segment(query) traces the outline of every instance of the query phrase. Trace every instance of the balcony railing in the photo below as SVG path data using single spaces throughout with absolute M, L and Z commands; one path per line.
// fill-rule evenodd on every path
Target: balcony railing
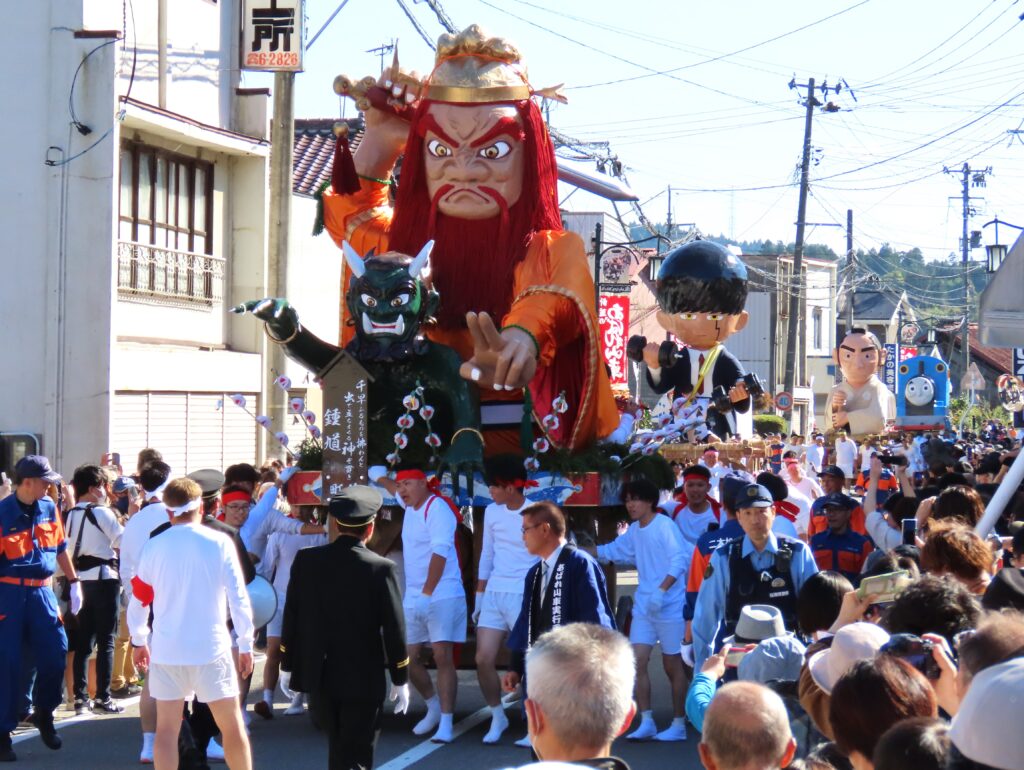
M 210 306 L 223 300 L 224 260 L 217 257 L 167 249 L 132 242 L 118 241 L 118 292 L 121 297 L 144 298 L 196 306 Z

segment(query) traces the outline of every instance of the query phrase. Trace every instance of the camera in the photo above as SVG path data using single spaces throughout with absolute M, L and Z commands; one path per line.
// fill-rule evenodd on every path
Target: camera
M 941 676 L 941 671 L 932 654 L 933 642 L 919 637 L 913 634 L 893 634 L 889 640 L 879 651 L 895 657 L 901 658 L 918 670 L 929 680 L 938 680 Z
M 878 454 L 877 456 L 879 460 L 883 465 L 892 466 L 906 466 L 908 463 L 907 458 L 901 455 L 885 453 L 886 454 Z

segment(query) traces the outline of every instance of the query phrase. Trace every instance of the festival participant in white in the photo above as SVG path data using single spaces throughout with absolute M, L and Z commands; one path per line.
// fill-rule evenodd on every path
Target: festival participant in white
M 509 724 L 501 702 L 501 687 L 495 664 L 499 650 L 518 617 L 522 602 L 523 585 L 526 574 L 538 559 L 525 548 L 521 531 L 522 523 L 521 512 L 528 503 L 522 490 L 532 483 L 527 480 L 522 456 L 510 454 L 489 458 L 485 464 L 485 475 L 489 493 L 493 501 L 485 510 L 473 620 L 476 625 L 476 655 L 477 675 L 484 698 L 492 713 L 491 726 L 482 741 L 488 744 L 497 743 Z
M 693 465 L 683 471 L 683 486 L 686 502 L 665 505 L 663 509 L 676 524 L 691 552 L 698 539 L 712 523 L 719 523 L 720 505 L 709 497 L 711 471 L 703 465 Z
M 157 703 L 157 728 L 153 754 L 156 770 L 175 770 L 178 766 L 178 739 L 184 701 L 196 696 L 208 705 L 222 733 L 226 762 L 231 770 L 248 770 L 252 767 L 249 743 L 239 706 L 238 674 L 246 678 L 253 669 L 253 624 L 250 604 L 234 544 L 227 536 L 202 525 L 201 487 L 189 478 L 174 479 L 163 492 L 172 527 L 145 545 L 131 584 L 133 593 L 128 612 L 135 665 L 147 672 L 147 685 Z M 232 640 L 227 625 L 229 609 L 239 650 L 237 674 L 231 652 Z M 150 606 L 153 613 L 153 629 L 149 627 Z
M 635 594 L 629 636 L 636 659 L 636 699 L 641 716 L 640 726 L 626 737 L 635 740 L 682 741 L 686 739 L 684 705 L 687 683 L 682 659 L 679 654 L 686 629 L 683 614 L 686 596 L 686 575 L 692 551 L 672 522 L 657 512 L 658 488 L 647 479 L 637 479 L 624 484 L 622 497 L 632 522 L 626 531 L 610 543 L 596 546 L 598 561 L 637 566 L 639 583 Z M 648 672 L 649 660 L 655 644 L 661 642 L 663 667 L 671 685 L 673 720 L 668 729 L 658 732 L 651 707 L 651 684 Z

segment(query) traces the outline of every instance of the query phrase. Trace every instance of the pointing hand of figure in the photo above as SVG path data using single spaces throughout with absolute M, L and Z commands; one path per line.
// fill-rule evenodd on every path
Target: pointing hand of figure
M 509 327 L 499 332 L 494 322 L 487 313 L 470 313 L 466 316 L 468 328 L 473 340 L 473 357 L 461 366 L 460 373 L 463 378 L 474 382 L 483 387 L 492 387 L 496 390 L 518 390 L 526 387 L 536 373 L 538 349 L 532 337 L 525 331 L 516 327 Z
M 298 329 L 298 318 L 295 309 L 283 298 L 263 298 L 263 299 L 247 301 L 232 308 L 231 313 L 242 314 L 249 312 L 266 323 L 273 335 L 279 339 L 286 339 L 292 336 Z

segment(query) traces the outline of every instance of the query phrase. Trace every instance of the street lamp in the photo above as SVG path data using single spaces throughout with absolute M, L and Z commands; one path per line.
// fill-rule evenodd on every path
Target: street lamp
M 991 225 L 995 225 L 995 237 L 996 243 L 991 245 L 986 245 L 987 269 L 988 274 L 995 273 L 999 268 L 1006 257 L 1008 252 L 1007 246 L 999 243 L 998 228 L 1000 224 L 1019 230 L 1024 230 L 1024 227 L 1017 226 L 1000 220 L 997 217 L 983 226 L 983 228 Z

